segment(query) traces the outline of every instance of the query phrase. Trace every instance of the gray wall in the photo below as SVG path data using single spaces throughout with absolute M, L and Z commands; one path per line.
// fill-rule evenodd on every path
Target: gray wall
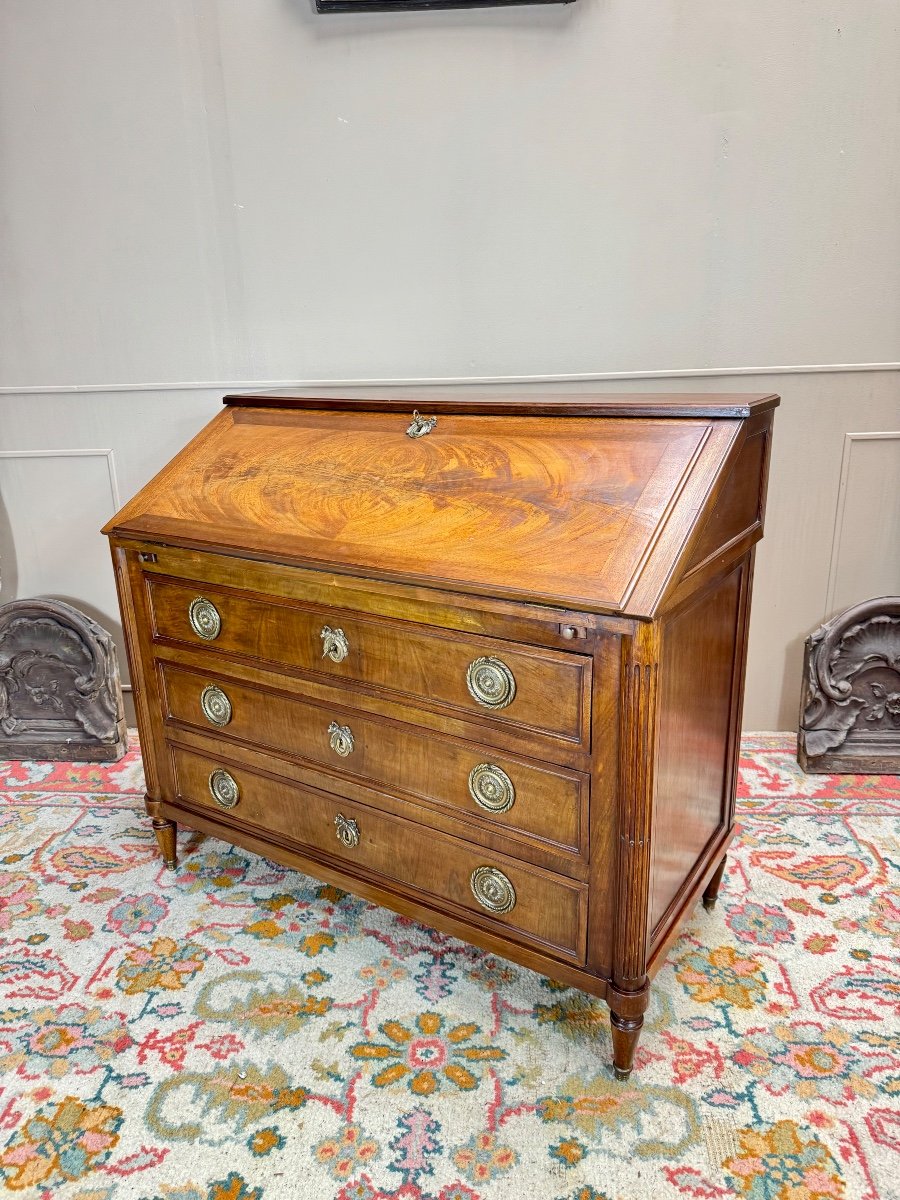
M 96 527 L 215 411 L 223 389 L 274 382 L 559 379 L 575 389 L 777 389 L 785 399 L 777 418 L 767 538 L 759 555 L 745 724 L 749 729 L 795 725 L 802 637 L 830 611 L 900 585 L 900 27 L 895 0 L 762 0 L 724 5 L 718 0 L 580 0 L 566 7 L 364 16 L 315 16 L 307 0 L 41 0 L 0 0 L 0 484 L 5 593 L 66 595 L 114 625 L 112 577 Z

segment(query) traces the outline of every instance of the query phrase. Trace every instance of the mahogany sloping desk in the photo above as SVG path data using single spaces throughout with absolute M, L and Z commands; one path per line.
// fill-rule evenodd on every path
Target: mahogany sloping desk
M 627 1078 L 647 1003 L 649 980 L 699 897 L 714 903 L 732 830 L 753 556 L 762 531 L 772 418 L 779 398 L 770 395 L 440 396 L 405 392 L 399 396 L 324 398 L 277 394 L 227 397 L 225 409 L 108 524 L 147 775 L 147 804 L 164 858 L 174 865 L 176 821 L 245 846 L 607 1000 L 611 1010 L 615 1072 Z

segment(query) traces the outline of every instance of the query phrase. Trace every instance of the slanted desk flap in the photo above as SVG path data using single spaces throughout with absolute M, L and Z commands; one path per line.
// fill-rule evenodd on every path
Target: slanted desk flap
M 108 525 L 112 532 L 439 587 L 608 612 L 627 611 L 627 599 L 645 570 L 661 580 L 671 573 L 690 523 L 702 506 L 741 424 L 739 420 L 498 415 L 441 412 L 430 431 L 410 437 L 410 413 L 229 407 Z

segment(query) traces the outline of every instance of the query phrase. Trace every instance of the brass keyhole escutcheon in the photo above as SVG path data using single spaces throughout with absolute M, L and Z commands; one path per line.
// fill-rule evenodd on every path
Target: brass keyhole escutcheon
M 516 894 L 512 883 L 504 873 L 498 869 L 488 866 L 479 866 L 471 873 L 470 884 L 473 894 L 480 905 L 489 911 L 498 914 L 504 914 L 510 912 L 516 904 Z
M 342 757 L 348 757 L 352 752 L 355 745 L 355 739 L 349 726 L 341 726 L 333 720 L 328 727 L 329 743 L 333 751 Z
M 423 416 L 416 410 L 414 409 L 412 423 L 406 428 L 406 434 L 411 438 L 416 439 L 424 436 L 430 433 L 435 427 L 437 422 L 437 418 L 433 416 Z
M 240 797 L 240 789 L 238 783 L 228 771 L 220 768 L 215 770 L 210 774 L 208 782 L 210 792 L 216 804 L 225 809 L 232 809 L 238 804 Z
M 512 671 L 501 659 L 491 656 L 476 658 L 469 666 L 467 672 L 467 686 L 470 694 L 479 704 L 491 709 L 499 709 L 507 707 L 516 696 L 516 683 Z
M 515 788 L 510 778 L 501 767 L 489 763 L 481 763 L 472 768 L 468 778 L 468 787 L 471 796 L 480 807 L 492 813 L 502 813 L 507 811 L 513 806 L 515 799 Z
M 358 824 L 355 820 L 346 818 L 343 814 L 339 813 L 335 816 L 336 836 L 346 848 L 354 848 L 359 844 L 360 836 Z
M 323 643 L 323 656 L 336 663 L 343 661 L 349 653 L 349 642 L 342 629 L 338 628 L 333 629 L 326 624 L 319 633 Z
M 209 685 L 203 689 L 200 699 L 201 708 L 206 719 L 213 725 L 217 727 L 224 727 L 232 720 L 232 707 L 229 699 L 222 689 L 215 685 Z
M 188 614 L 190 624 L 194 631 L 200 638 L 210 641 L 218 637 L 221 630 L 221 617 L 214 604 L 202 596 L 191 601 Z

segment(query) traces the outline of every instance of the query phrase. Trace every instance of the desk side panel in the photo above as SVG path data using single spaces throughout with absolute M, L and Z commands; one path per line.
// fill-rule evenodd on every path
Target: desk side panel
M 749 554 L 738 566 L 699 590 L 664 620 L 662 632 L 657 763 L 654 808 L 650 898 L 651 945 L 658 942 L 681 911 L 689 893 L 695 889 L 712 856 L 719 853 L 733 823 L 733 819 L 750 573 Z

